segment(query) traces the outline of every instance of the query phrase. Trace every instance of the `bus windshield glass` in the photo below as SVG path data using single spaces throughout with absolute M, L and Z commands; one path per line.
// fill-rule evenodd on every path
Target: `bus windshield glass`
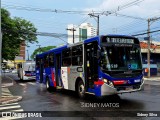
M 102 70 L 112 71 L 113 70 L 119 71 L 134 70 L 138 70 L 142 69 L 141 58 L 140 49 L 139 45 L 134 45 L 134 44 L 126 46 L 124 46 L 122 47 L 120 43 L 117 47 L 115 44 L 113 44 L 109 46 L 102 46 L 101 49 L 101 58 L 100 63 Z

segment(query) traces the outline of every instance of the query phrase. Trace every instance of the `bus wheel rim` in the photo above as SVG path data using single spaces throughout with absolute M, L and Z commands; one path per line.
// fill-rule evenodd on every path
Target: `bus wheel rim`
M 46 84 L 47 88 L 49 88 L 48 81 L 48 79 Z
M 79 93 L 82 94 L 84 93 L 84 85 L 80 85 L 79 88 Z

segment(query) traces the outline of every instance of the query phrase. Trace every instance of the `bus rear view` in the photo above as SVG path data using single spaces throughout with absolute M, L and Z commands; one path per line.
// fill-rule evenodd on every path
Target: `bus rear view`
M 18 76 L 20 79 L 21 80 L 31 80 L 35 79 L 35 74 L 36 76 L 35 69 L 35 61 L 28 61 L 21 63 L 17 66 L 19 66 L 18 71 Z

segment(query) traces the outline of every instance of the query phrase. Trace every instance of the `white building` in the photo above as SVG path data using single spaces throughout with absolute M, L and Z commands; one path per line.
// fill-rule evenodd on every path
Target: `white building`
M 72 44 L 73 42 L 73 40 L 74 39 L 74 43 L 84 40 L 88 38 L 89 38 L 93 37 L 97 35 L 97 29 L 93 27 L 90 23 L 83 23 L 79 26 L 71 24 L 69 24 L 67 29 L 68 31 L 68 43 Z M 74 38 L 73 37 L 73 33 L 74 34 Z

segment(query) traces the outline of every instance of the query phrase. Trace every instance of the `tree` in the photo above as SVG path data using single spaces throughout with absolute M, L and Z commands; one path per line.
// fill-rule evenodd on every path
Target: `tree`
M 1 11 L 1 19 L 2 23 L 1 23 L 3 39 L 2 37 L 2 58 L 6 60 L 14 60 L 15 56 L 19 54 L 19 50 L 21 42 L 25 40 L 26 41 L 32 43 L 37 42 L 37 38 L 35 34 L 37 29 L 34 26 L 31 22 L 24 19 L 22 19 L 17 17 L 13 18 L 10 17 L 10 13 L 5 9 L 2 8 Z
M 56 48 L 56 46 L 46 46 L 48 47 L 43 47 L 35 49 L 31 56 L 31 59 L 34 59 L 36 54 L 48 51 L 54 48 Z

